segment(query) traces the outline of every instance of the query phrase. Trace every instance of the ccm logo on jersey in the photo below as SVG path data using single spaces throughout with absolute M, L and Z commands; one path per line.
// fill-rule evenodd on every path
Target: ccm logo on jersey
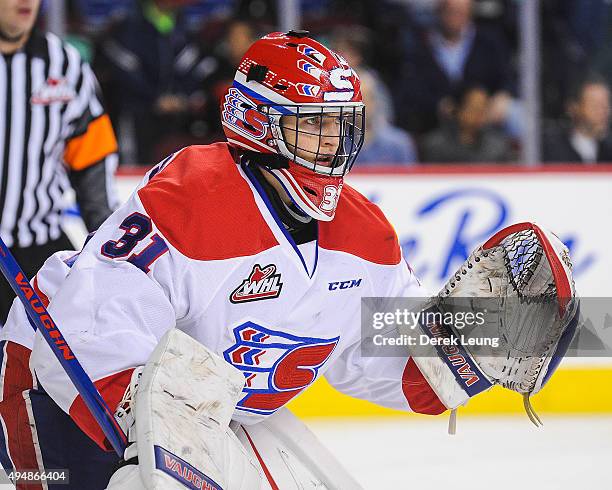
M 281 273 L 276 273 L 276 266 L 272 264 L 263 267 L 256 263 L 248 278 L 243 281 L 230 295 L 230 300 L 233 304 L 274 298 L 279 297 L 283 285 L 280 281 L 281 277 Z
M 327 339 L 292 335 L 282 331 L 269 329 L 252 322 L 246 322 L 234 328 L 235 344 L 223 352 L 225 360 L 244 373 L 245 378 L 244 395 L 237 405 L 236 410 L 266 415 L 272 414 L 314 381 L 317 377 L 319 369 L 329 358 L 338 343 L 339 337 Z
M 330 291 L 347 289 L 356 287 L 360 287 L 362 279 L 360 277 L 359 279 L 355 279 L 343 281 L 330 282 L 328 288 Z

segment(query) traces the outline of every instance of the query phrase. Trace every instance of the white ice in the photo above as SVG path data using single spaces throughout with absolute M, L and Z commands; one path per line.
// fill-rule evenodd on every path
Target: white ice
M 544 426 L 538 429 L 532 426 L 526 417 L 490 418 L 458 417 L 457 436 L 447 435 L 447 417 L 399 419 L 357 420 L 340 422 L 336 420 L 308 420 L 308 425 L 367 490 L 399 489 L 414 490 L 452 489 L 457 490 L 588 490 L 612 489 L 612 417 L 545 417 Z
M 537 429 L 525 417 L 489 418 L 459 417 L 456 436 L 447 435 L 447 416 L 432 418 L 343 420 L 333 419 L 307 419 L 307 424 L 363 486 L 366 490 L 576 490 L 612 490 L 612 417 L 544 417 L 545 426 Z M 0 484 L 0 490 L 7 490 L 15 487 Z

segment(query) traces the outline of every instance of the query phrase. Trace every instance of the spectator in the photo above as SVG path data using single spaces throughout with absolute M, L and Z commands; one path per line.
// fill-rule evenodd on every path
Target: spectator
M 509 161 L 512 156 L 511 148 L 508 138 L 494 128 L 487 124 L 487 116 L 491 99 L 483 87 L 475 86 L 468 86 L 458 92 L 449 108 L 452 117 L 439 129 L 429 134 L 424 138 L 421 155 L 423 161 L 437 163 L 451 162 L 492 163 Z
M 343 56 L 352 68 L 360 74 L 365 74 L 376 86 L 376 97 L 378 101 L 377 107 L 382 107 L 384 111 L 384 117 L 390 124 L 395 120 L 391 95 L 387 86 L 381 77 L 380 72 L 372 67 L 369 62 L 371 55 L 370 47 L 372 43 L 371 30 L 360 26 L 352 26 L 350 27 L 337 27 L 333 32 L 330 41 L 332 48 Z
M 240 19 L 233 19 L 225 27 L 225 37 L 202 61 L 202 66 L 207 68 L 204 74 L 203 86 L 205 97 L 205 102 L 203 119 L 206 124 L 206 129 L 209 139 L 213 139 L 217 136 L 223 135 L 219 113 L 219 105 L 228 88 L 232 84 L 236 69 L 246 51 L 259 36 L 254 27 L 254 22 Z
M 157 160 L 156 146 L 165 138 L 180 137 L 188 133 L 193 114 L 199 114 L 203 107 L 201 54 L 197 45 L 189 40 L 187 30 L 177 5 L 184 5 L 186 1 L 172 0 L 139 0 L 136 10 L 117 24 L 103 41 L 100 66 L 106 63 L 110 66 L 110 76 L 116 105 L 119 109 L 119 127 L 121 136 L 131 135 L 122 154 L 123 161 L 151 164 Z M 176 146 L 183 146 L 187 141 L 179 141 Z
M 279 21 L 278 14 L 278 0 L 238 0 L 234 10 L 237 17 L 256 23 L 270 23 L 270 25 L 278 25 Z
M 370 65 L 371 53 L 372 37 L 369 29 L 358 25 L 344 26 L 338 27 L 333 30 L 330 42 L 336 52 L 341 53 L 352 68 L 361 74 L 361 68 Z
M 541 76 L 542 116 L 548 119 L 560 119 L 565 115 L 567 100 L 577 80 L 580 80 L 589 69 L 591 55 L 588 51 L 591 46 L 595 47 L 594 40 L 598 37 L 597 32 L 605 27 L 603 15 L 599 8 L 593 8 L 591 0 L 542 0 L 540 4 L 541 16 Z M 585 27 L 576 29 L 581 24 L 588 24 L 588 28 L 594 37 L 590 41 L 585 38 Z M 592 15 L 600 20 L 596 23 L 592 23 Z
M 610 103 L 610 89 L 604 80 L 594 77 L 583 80 L 570 95 L 567 105 L 567 111 L 570 121 L 570 126 L 566 129 L 554 129 L 547 132 L 543 140 L 543 161 L 548 162 L 581 162 L 585 163 L 612 162 L 612 141 L 609 135 Z
M 404 108 L 398 115 L 398 123 L 407 130 L 421 133 L 429 131 L 437 127 L 439 123 L 440 103 L 444 98 L 451 95 L 461 86 L 466 84 L 479 85 L 492 95 L 486 120 L 503 125 L 511 111 L 512 99 L 510 95 L 510 74 L 508 69 L 510 57 L 506 44 L 502 38 L 477 27 L 472 20 L 472 0 L 440 0 L 437 10 L 437 24 L 435 28 L 428 30 L 422 42 L 416 44 L 407 56 L 397 87 L 397 106 Z
M 367 64 L 373 67 L 388 87 L 395 88 L 406 53 L 413 47 L 418 29 L 412 13 L 412 0 L 379 0 L 375 2 L 364 0 L 359 0 L 354 2 L 346 2 L 358 19 L 355 23 L 360 27 L 355 31 L 352 24 L 345 27 L 353 40 L 349 41 L 354 45 L 360 44 L 362 52 Z M 358 38 L 364 33 L 370 32 L 366 45 Z
M 417 158 L 414 144 L 409 134 L 403 130 L 391 124 L 390 100 L 384 97 L 386 90 L 382 82 L 373 72 L 361 70 L 359 74 L 361 81 L 362 96 L 366 107 L 366 126 L 365 141 L 356 164 L 360 166 L 382 164 L 399 164 L 406 165 L 413 164 Z
M 53 34 L 42 32 L 35 24 L 41 0 L 20 1 L 0 0 L 0 160 L 0 199 L 1 219 L 0 234 L 28 277 L 32 277 L 50 255 L 57 251 L 75 249 L 60 225 L 64 193 L 70 180 L 87 230 L 93 231 L 109 216 L 117 203 L 112 183 L 113 175 L 117 160 L 117 145 L 110 121 L 101 104 L 96 80 L 90 66 L 82 60 L 76 49 L 64 43 Z M 15 294 L 3 278 L 0 282 L 0 324 L 4 323 Z

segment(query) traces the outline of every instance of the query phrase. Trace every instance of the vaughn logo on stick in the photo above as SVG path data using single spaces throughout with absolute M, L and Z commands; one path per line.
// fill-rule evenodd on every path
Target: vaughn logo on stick
M 276 267 L 273 263 L 264 267 L 256 264 L 250 274 L 230 295 L 230 301 L 233 303 L 239 303 L 274 298 L 279 296 L 283 285 L 280 281 L 281 277 L 281 273 L 276 273 Z
M 71 360 L 75 358 L 65 340 L 52 319 L 46 310 L 41 300 L 32 288 L 29 282 L 20 270 L 14 279 L 19 286 L 24 298 L 29 302 L 32 309 L 38 316 L 39 320 L 45 328 L 49 331 L 49 335 L 66 360 Z

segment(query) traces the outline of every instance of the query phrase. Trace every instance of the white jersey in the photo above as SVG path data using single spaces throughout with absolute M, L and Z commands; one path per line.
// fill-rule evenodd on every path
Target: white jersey
M 109 217 L 79 253 L 60 253 L 50 258 L 36 277 L 35 288 L 50 302 L 49 311 L 84 368 L 112 409 L 118 404 L 134 367 L 145 364 L 161 336 L 170 328 L 179 328 L 218 354 L 244 374 L 245 385 L 233 419 L 248 425 L 273 413 L 323 375 L 341 392 L 404 411 L 416 408 L 407 401 L 410 386 L 428 387 L 423 377 L 406 382 L 408 358 L 369 358 L 360 356 L 360 298 L 371 296 L 419 296 L 425 294 L 402 256 L 395 231 L 378 208 L 349 186 L 344 187 L 334 221 L 318 223 L 318 240 L 296 247 L 249 168 L 236 165 L 227 144 L 187 147 L 154 168 L 124 206 Z M 33 348 L 31 363 L 43 388 L 94 440 L 102 437 L 74 388 L 40 334 L 34 336 L 21 307 L 14 307 L 0 337 Z

